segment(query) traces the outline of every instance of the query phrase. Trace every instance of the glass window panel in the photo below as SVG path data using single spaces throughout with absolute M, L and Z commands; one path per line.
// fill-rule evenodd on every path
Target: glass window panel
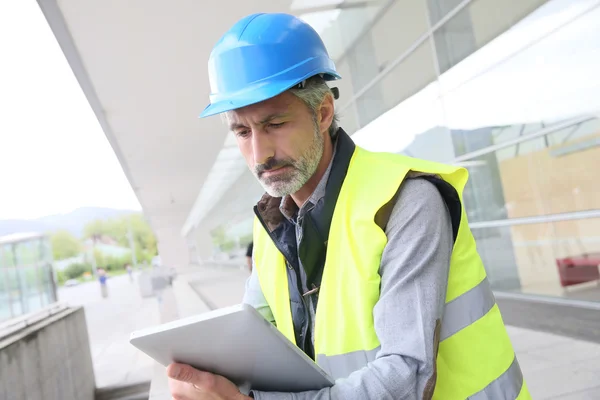
M 471 222 L 547 215 L 600 209 L 600 193 L 595 182 L 600 163 L 600 76 L 597 71 L 600 64 L 600 7 L 582 14 L 565 25 L 562 19 L 563 11 L 572 17 L 572 7 L 562 10 L 556 7 L 564 2 L 558 1 L 551 4 L 555 19 L 561 21 L 562 26 L 522 51 L 518 36 L 513 36 L 514 55 L 484 72 L 468 78 L 463 74 L 464 83 L 456 87 L 452 82 L 452 73 L 444 74 L 440 79 L 443 91 L 442 100 L 456 155 L 462 155 L 524 138 L 522 142 L 482 155 L 480 151 L 467 160 L 477 163 L 469 167 L 471 178 L 465 190 L 465 205 Z M 481 53 L 475 53 L 475 58 L 482 54 L 487 57 L 496 44 L 492 43 Z M 539 23 L 539 19 L 534 19 L 526 23 Z
M 340 80 L 329 82 L 329 87 L 335 87 L 339 88 L 340 98 L 337 100 L 338 104 L 345 104 L 351 100 L 355 92 L 354 87 L 352 83 L 352 78 L 350 68 L 347 59 L 336 63 L 336 68 L 338 72 L 342 79 Z
M 594 147 L 589 147 L 563 155 L 556 155 L 553 150 L 564 149 L 564 146 L 547 147 L 508 159 L 499 162 L 499 170 L 503 188 L 505 194 L 509 217 L 518 217 L 590 210 L 600 208 L 600 190 L 597 182 L 600 154 L 599 132 L 586 139 L 580 139 L 572 143 L 594 143 Z M 542 146 L 538 138 L 538 147 Z
M 6 272 L 6 270 L 0 269 L 0 322 L 5 320 L 11 317 L 10 300 L 9 294 L 10 294 L 8 286 L 8 278 Z M 2 250 L 0 247 L 0 253 Z
M 306 21 L 317 28 L 328 50 L 330 56 L 335 60 L 340 60 L 357 39 L 365 34 L 364 32 L 369 26 L 386 2 L 382 1 L 362 1 L 358 2 L 348 2 L 344 8 L 339 10 L 305 14 L 300 16 Z
M 30 265 L 34 264 L 36 260 L 35 255 L 35 245 L 36 241 L 24 241 L 18 242 L 14 245 L 15 252 L 17 257 L 16 261 L 19 266 L 23 266 Z
M 305 13 L 300 16 L 303 20 L 313 27 L 320 35 L 327 47 L 329 55 L 334 59 L 340 56 L 344 51 L 347 46 L 346 40 L 341 34 L 340 30 L 338 29 L 340 14 L 342 10 L 338 8 L 332 8 L 332 9 L 313 12 Z M 346 16 L 344 14 L 343 20 Z
M 430 129 L 421 133 L 415 137 L 412 143 L 399 152 L 407 156 L 439 162 L 447 162 L 455 157 L 452 152 L 453 149 L 451 136 L 445 127 L 435 126 Z M 433 110 L 435 107 L 431 107 Z
M 577 118 L 547 124 L 543 122 L 538 123 L 518 124 L 499 127 L 492 127 L 473 130 L 453 131 L 456 135 L 459 131 L 465 135 L 461 141 L 457 139 L 455 152 L 457 156 L 468 156 L 472 152 L 484 149 L 490 146 L 497 145 L 522 138 L 526 140 L 518 144 L 497 150 L 497 156 L 499 160 L 510 158 L 530 152 L 537 151 L 547 147 L 562 146 L 568 147 L 579 140 L 592 136 L 600 130 L 600 119 L 584 114 Z M 527 140 L 528 135 L 538 137 Z M 545 136 L 538 135 L 544 132 L 548 132 Z
M 433 52 L 430 41 L 427 40 L 413 51 L 406 59 L 401 62 L 388 74 L 379 82 L 382 92 L 384 106 L 386 110 L 395 106 L 400 102 L 410 97 L 435 79 L 436 75 L 433 58 Z
M 509 228 L 480 228 L 472 230 L 474 236 L 477 244 L 477 249 L 480 256 L 486 269 L 487 275 L 493 289 L 508 291 L 514 290 L 518 291 L 521 287 L 521 283 L 518 266 L 516 261 L 512 236 Z
M 427 40 L 417 48 L 371 88 L 360 97 L 356 101 L 360 124 L 364 126 L 382 114 L 418 92 L 436 79 L 436 73 L 434 68 L 433 57 L 431 42 Z
M 10 267 L 5 269 L 6 273 L 5 277 L 7 282 L 8 296 L 9 303 L 12 308 L 13 316 L 18 316 L 23 314 L 24 310 L 22 306 L 21 295 L 21 287 L 19 279 L 18 269 L 14 267 Z
M 557 141 L 549 139 L 555 134 L 550 134 L 471 159 L 478 164 L 469 168 L 470 180 L 465 189 L 465 205 L 471 222 L 575 212 L 600 209 L 600 188 L 597 183 L 598 171 L 600 167 L 600 124 L 595 133 L 557 145 L 550 144 Z
M 56 295 L 53 274 L 51 247 L 48 238 L 44 237 L 21 241 L 0 246 L 0 260 L 2 260 L 2 268 L 0 268 L 0 321 L 38 310 L 46 305 L 56 301 Z
M 553 222 L 495 228 L 478 228 L 473 230 L 479 251 L 485 264 L 492 286 L 496 289 L 521 291 L 525 293 L 543 295 L 559 296 L 591 301 L 600 301 L 600 287 L 598 283 L 598 258 L 600 254 L 600 219 L 593 219 Z
M 349 4 L 342 10 L 328 28 L 324 30 L 322 36 L 331 56 L 335 61 L 342 77 L 347 82 L 341 83 L 342 99 L 349 99 L 359 90 L 364 87 L 371 81 L 390 63 L 404 52 L 421 36 L 428 30 L 426 6 L 420 0 L 395 0 L 375 22 L 375 18 L 387 1 L 356 2 L 354 7 Z
M 429 13 L 429 17 L 432 25 L 434 25 L 440 21 L 444 17 L 458 6 L 463 0 L 427 0 L 426 5 L 427 3 Z
M 427 19 L 427 8 L 424 2 L 420 0 L 396 0 L 385 12 L 379 20 L 375 23 L 370 32 L 374 49 L 375 59 L 379 70 L 382 70 L 394 60 L 408 49 L 422 36 L 428 31 L 429 27 Z
M 50 240 L 46 237 L 44 237 L 41 243 L 42 259 L 48 263 L 52 263 L 53 259 L 52 249 Z
M 338 111 L 339 121 L 339 126 L 342 128 L 350 135 L 354 134 L 359 128 L 357 116 L 356 105 L 353 101 L 345 108 Z
M 5 250 L 6 245 L 0 245 L 0 268 L 5 267 L 3 266 L 8 266 L 8 259 L 7 261 L 8 255 L 4 253 L 8 251 L 9 250 Z
M 343 2 L 343 0 L 293 0 L 290 8 L 295 11 L 300 10 L 320 7 L 329 6 L 334 6 L 339 4 Z
M 531 13 L 537 8 L 547 2 L 547 0 L 504 0 L 500 1 L 494 0 L 475 0 L 467 7 L 472 23 L 472 27 L 477 48 L 482 47 L 494 38 Z
M 596 8 L 550 34 L 521 52 L 520 42 L 528 34 L 522 26 L 523 35 L 512 37 L 511 43 L 502 44 L 519 52 L 482 73 L 478 73 L 467 78 L 469 70 L 479 71 L 478 66 L 467 65 L 475 63 L 487 64 L 486 57 L 495 58 L 492 51 L 497 47 L 494 41 L 482 52 L 474 55 L 473 59 L 458 67 L 460 74 L 448 73 L 440 78 L 444 92 L 444 103 L 448 125 L 453 129 L 475 130 L 481 128 L 494 128 L 497 132 L 496 142 L 501 142 L 539 130 L 542 125 L 551 126 L 562 121 L 596 115 L 600 110 L 600 75 L 597 70 L 600 62 L 600 8 Z M 465 83 L 456 86 L 454 81 L 464 79 Z
M 471 16 L 467 7 L 459 12 L 442 26 L 434 32 L 434 38 L 438 63 L 441 74 L 446 71 L 474 52 L 477 48 L 472 26 Z
M 40 306 L 43 307 L 51 303 L 51 288 L 49 284 L 50 283 L 49 276 L 49 268 L 46 266 L 40 266 L 37 271 L 39 280 L 40 290 Z
M 439 87 L 435 81 L 416 94 L 386 112 L 358 131 L 352 138 L 359 145 L 371 151 L 382 151 L 402 153 L 413 156 L 438 161 L 448 161 L 454 158 L 453 146 L 451 145 L 449 131 L 443 127 L 444 122 L 443 111 L 439 97 Z M 445 146 L 437 146 L 445 143 Z
M 511 28 L 449 70 L 440 77 L 443 90 L 447 92 L 453 91 L 465 83 L 506 63 L 506 61 L 522 52 L 533 54 L 529 49 L 552 34 L 562 27 L 571 23 L 597 5 L 598 0 L 590 0 L 575 2 L 567 0 L 553 0 L 538 9 Z M 546 58 L 535 56 L 537 70 L 543 69 L 547 65 Z M 574 54 L 586 43 L 576 43 L 576 46 L 572 46 Z M 513 68 L 513 74 L 519 73 L 519 68 Z M 583 36 L 594 35 L 591 31 L 583 34 Z M 582 36 L 581 31 L 575 35 Z M 591 48 L 595 47 L 592 40 Z M 584 26 L 580 22 L 578 26 Z M 539 90 L 544 88 L 539 86 Z
M 22 285 L 22 294 L 25 304 L 26 312 L 32 312 L 41 308 L 41 295 L 42 293 L 40 285 L 40 279 L 37 266 L 30 266 L 28 267 L 23 267 L 19 268 L 19 272 Z
M 15 257 L 14 248 L 12 244 L 6 244 L 4 245 L 0 245 L 0 266 L 5 267 L 14 267 L 15 265 Z
M 499 167 L 494 153 L 491 153 L 471 161 L 479 161 L 476 163 L 471 163 L 466 166 L 469 172 L 469 180 L 463 191 L 463 200 L 469 222 L 474 222 L 504 219 L 508 217 L 507 210 L 506 198 L 500 178 Z
M 446 71 L 486 44 L 546 2 L 546 0 L 508 0 L 504 1 L 490 0 L 475 0 L 455 14 L 439 28 L 434 33 L 437 53 L 441 72 Z M 456 8 L 463 1 L 457 0 L 427 0 L 431 23 L 434 25 Z
M 373 42 L 370 35 L 365 35 L 360 39 L 349 53 L 346 59 L 349 65 L 351 71 L 352 83 L 353 87 L 359 90 L 366 87 L 381 71 L 375 61 Z M 379 84 L 376 85 L 363 94 L 356 100 L 357 104 L 357 109 L 361 126 L 378 117 L 384 111 L 383 100 Z

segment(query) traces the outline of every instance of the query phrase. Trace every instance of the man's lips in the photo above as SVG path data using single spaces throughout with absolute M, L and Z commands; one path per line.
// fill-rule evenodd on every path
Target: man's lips
M 286 171 L 291 167 L 288 165 L 280 167 L 277 168 L 264 171 L 261 174 L 261 176 L 266 177 L 270 177 L 278 175 Z

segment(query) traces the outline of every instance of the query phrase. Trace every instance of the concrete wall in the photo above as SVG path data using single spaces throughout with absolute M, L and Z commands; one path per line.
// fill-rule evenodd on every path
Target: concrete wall
M 94 400 L 95 382 L 84 309 L 80 308 L 69 308 L 5 338 L 0 339 L 0 400 L 35 400 L 39 399 L 50 400 Z

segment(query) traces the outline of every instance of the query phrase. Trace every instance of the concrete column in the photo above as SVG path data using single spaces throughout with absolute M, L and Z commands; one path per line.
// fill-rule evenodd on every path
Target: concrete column
M 208 230 L 201 227 L 197 227 L 193 233 L 195 241 L 196 248 L 196 252 L 199 262 L 202 263 L 202 260 L 206 260 L 212 256 L 213 250 L 212 239 Z
M 179 229 L 171 228 L 173 229 L 162 229 L 157 236 L 159 240 L 158 243 L 158 249 L 164 266 L 178 268 L 188 266 L 190 262 L 189 257 L 189 251 L 186 240 L 181 234 Z

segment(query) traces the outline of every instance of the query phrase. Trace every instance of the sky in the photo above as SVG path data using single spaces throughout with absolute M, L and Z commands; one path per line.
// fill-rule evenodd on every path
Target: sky
M 89 206 L 141 210 L 140 205 L 118 161 L 63 54 L 36 1 L 32 0 L 1 0 L 0 5 L 0 219 L 30 219 L 48 215 L 66 213 L 76 208 Z

